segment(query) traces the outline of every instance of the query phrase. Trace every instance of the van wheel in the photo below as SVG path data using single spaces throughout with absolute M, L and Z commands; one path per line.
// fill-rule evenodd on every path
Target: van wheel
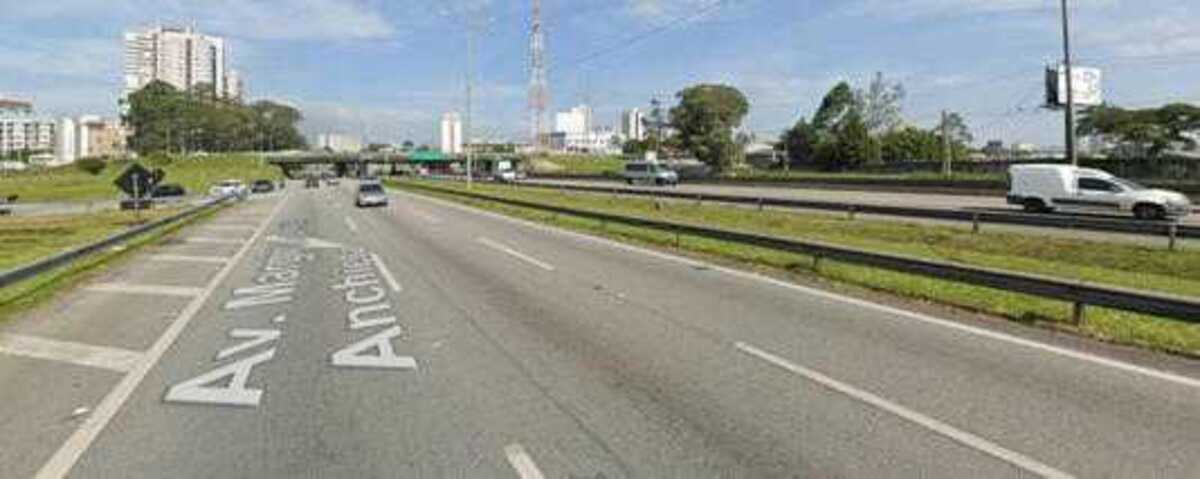
M 1042 200 L 1034 198 L 1030 198 L 1023 201 L 1023 207 L 1025 212 L 1030 213 L 1045 213 L 1049 211 L 1045 204 Z
M 663 186 L 664 182 L 663 179 L 659 178 L 656 178 L 655 181 L 655 185 L 660 187 Z
M 633 179 L 627 179 L 626 182 L 629 186 L 633 186 L 635 183 Z
M 1162 220 L 1166 219 L 1166 211 L 1161 206 L 1150 204 L 1139 204 L 1134 207 L 1133 212 L 1136 219 L 1149 221 L 1152 220 Z

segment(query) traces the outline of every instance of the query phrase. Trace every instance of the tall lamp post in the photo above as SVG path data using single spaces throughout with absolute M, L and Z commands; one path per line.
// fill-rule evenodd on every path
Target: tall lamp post
M 1062 0 L 1062 21 L 1065 77 L 1066 89 L 1065 132 L 1065 145 L 1066 155 L 1072 165 L 1078 166 L 1078 157 L 1076 147 L 1075 112 L 1075 107 L 1071 49 L 1070 44 L 1070 30 L 1068 0 Z

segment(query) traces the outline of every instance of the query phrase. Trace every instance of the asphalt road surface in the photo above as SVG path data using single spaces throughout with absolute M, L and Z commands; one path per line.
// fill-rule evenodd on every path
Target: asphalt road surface
M 352 181 L 340 186 L 306 190 L 295 184 L 284 193 L 249 201 L 105 272 L 35 311 L 0 326 L 0 477 L 483 477 L 558 478 L 682 477 L 1195 477 L 1200 461 L 1200 367 L 1193 361 L 1116 348 L 1003 323 L 965 323 L 922 315 L 513 220 L 399 192 L 389 208 L 359 210 L 352 207 Z
M 670 190 L 690 194 L 712 194 L 804 200 L 956 210 L 964 209 L 1021 212 L 1021 208 L 1008 205 L 1004 196 L 955 195 L 897 192 L 878 192 L 842 189 L 806 188 L 762 185 L 754 186 L 691 184 L 685 182 Z M 1012 225 L 985 224 L 984 228 L 992 230 L 1074 237 L 1106 241 L 1114 240 L 1151 245 L 1162 245 L 1165 239 L 1130 234 Z M 618 186 L 627 187 L 624 183 L 601 180 L 550 180 L 528 179 L 527 183 L 555 184 L 559 183 L 606 187 Z M 860 215 L 864 217 L 896 220 L 912 223 L 964 225 L 964 222 L 878 215 Z M 1200 214 L 1194 214 L 1179 221 L 1185 225 L 1200 226 Z M 1134 220 L 1127 216 L 1092 215 L 1096 217 Z M 651 186 L 633 186 L 638 189 L 659 190 L 664 188 Z M 1184 241 L 1189 245 L 1200 244 L 1195 241 Z M 1058 216 L 1069 217 L 1070 213 L 1062 213 Z

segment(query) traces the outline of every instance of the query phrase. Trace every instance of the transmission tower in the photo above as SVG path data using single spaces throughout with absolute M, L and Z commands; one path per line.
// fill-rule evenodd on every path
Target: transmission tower
M 531 145 L 535 151 L 542 151 L 545 135 L 545 114 L 549 100 L 549 88 L 547 78 L 545 56 L 545 35 L 542 27 L 541 14 L 541 0 L 533 0 L 530 45 L 530 75 L 529 98 L 529 110 L 531 133 Z

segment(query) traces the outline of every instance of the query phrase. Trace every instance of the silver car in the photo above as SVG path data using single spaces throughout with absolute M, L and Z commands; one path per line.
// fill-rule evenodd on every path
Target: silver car
M 626 181 L 629 185 L 633 185 L 637 183 L 642 183 L 653 184 L 659 186 L 664 186 L 669 185 L 673 186 L 678 185 L 679 181 L 677 173 L 669 168 L 656 162 L 630 162 L 625 165 L 623 176 Z
M 359 185 L 356 197 L 356 206 L 361 208 L 365 207 L 386 206 L 390 203 L 385 190 L 379 182 L 364 182 Z

